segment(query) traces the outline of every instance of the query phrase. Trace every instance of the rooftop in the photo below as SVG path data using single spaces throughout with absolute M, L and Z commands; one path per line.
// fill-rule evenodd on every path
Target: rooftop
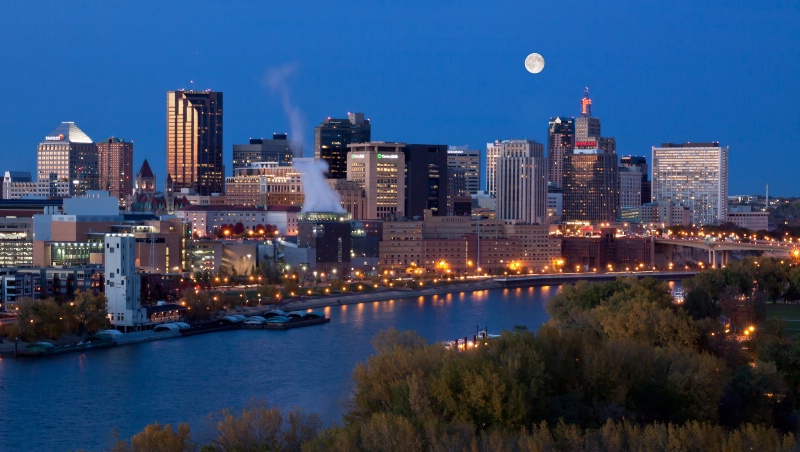
M 93 144 L 92 139 L 76 126 L 74 122 L 62 122 L 59 126 L 54 129 L 50 134 L 48 134 L 40 144 L 68 143 Z

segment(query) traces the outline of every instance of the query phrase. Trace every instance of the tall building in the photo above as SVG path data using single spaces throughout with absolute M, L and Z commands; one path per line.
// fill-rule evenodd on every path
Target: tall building
M 249 166 L 253 163 L 264 162 L 275 162 L 284 165 L 291 165 L 293 153 L 287 134 L 277 134 L 276 132 L 271 140 L 262 138 L 256 139 L 250 139 L 249 144 L 233 144 L 233 163 L 232 168 L 234 172 L 240 168 L 245 168 Z M 296 150 L 297 154 L 302 156 L 302 149 Z
M 589 138 L 599 138 L 601 135 L 601 130 L 600 119 L 592 116 L 592 112 L 591 108 L 592 102 L 589 96 L 589 88 L 585 88 L 584 96 L 581 100 L 581 114 L 575 121 L 575 131 L 576 141 L 585 141 Z
M 328 118 L 315 128 L 315 143 L 314 158 L 325 160 L 328 165 L 328 178 L 347 179 L 347 156 L 349 151 L 348 144 L 371 142 L 371 125 L 369 119 L 365 119 L 363 113 L 348 113 L 347 119 Z
M 406 155 L 403 151 L 405 144 L 401 143 L 369 142 L 349 145 L 350 151 L 347 156 L 347 180 L 358 183 L 365 190 L 366 200 L 366 208 L 362 219 L 393 219 L 405 216 L 405 194 L 404 185 L 406 169 L 405 161 Z
M 619 196 L 618 189 L 618 163 L 616 154 L 606 152 L 598 148 L 589 149 L 585 148 L 576 148 L 570 158 L 564 176 L 563 203 L 563 220 L 568 222 L 573 221 L 596 223 L 616 221 L 618 209 Z
M 619 206 L 623 209 L 627 207 L 639 207 L 642 203 L 642 176 L 640 167 L 620 165 L 618 170 L 619 184 Z
M 497 160 L 497 218 L 503 220 L 509 220 L 516 223 L 535 224 L 547 224 L 548 162 L 544 154 L 544 145 L 531 140 L 513 140 L 503 142 L 501 154 Z
M 37 178 L 38 182 L 61 181 L 70 183 L 69 192 L 71 196 L 84 194 L 88 190 L 98 190 L 98 156 L 96 144 L 79 128 L 72 122 L 62 122 L 53 132 L 45 137 L 38 147 L 37 156 Z
M 405 156 L 405 215 L 410 218 L 423 216 L 425 210 L 431 210 L 433 215 L 442 216 L 447 216 L 448 190 L 448 154 L 446 145 L 407 144 L 401 149 Z
M 127 198 L 133 193 L 133 143 L 124 140 L 119 138 L 112 137 L 97 144 L 98 160 L 99 189 L 106 190 L 113 196 L 120 200 L 120 205 L 124 206 Z
M 491 197 L 496 197 L 497 177 L 497 160 L 502 153 L 503 145 L 501 141 L 496 140 L 492 143 L 487 143 L 486 172 L 486 193 Z
M 564 169 L 568 156 L 572 153 L 575 143 L 575 119 L 567 117 L 556 117 L 550 119 L 548 133 L 548 148 L 549 170 L 548 181 L 553 187 L 560 188 L 563 186 L 563 179 Z
M 210 91 L 187 91 L 181 90 L 167 92 L 167 172 L 174 184 L 174 188 L 177 192 L 184 188 L 189 188 L 204 196 L 224 192 L 223 135 L 223 93 Z
M 470 150 L 465 146 L 449 146 L 447 151 L 448 157 L 447 169 L 461 169 L 464 171 L 465 187 L 466 191 L 470 194 L 476 194 L 480 191 L 481 161 L 480 150 Z
M 127 331 L 135 328 L 146 322 L 146 311 L 140 307 L 140 289 L 139 276 L 136 265 L 136 245 L 137 239 L 131 234 L 106 234 L 104 240 L 105 291 L 109 319 L 116 328 Z
M 658 203 L 669 201 L 688 207 L 691 213 L 691 222 L 698 225 L 709 224 L 717 224 L 727 221 L 728 213 L 728 147 L 721 147 L 718 142 L 708 142 L 706 143 L 685 143 L 681 144 L 665 143 L 660 147 L 652 147 L 652 164 L 653 170 L 652 189 L 653 201 Z

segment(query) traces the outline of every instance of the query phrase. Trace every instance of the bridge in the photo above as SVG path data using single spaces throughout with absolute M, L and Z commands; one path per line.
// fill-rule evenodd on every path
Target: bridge
M 700 271 L 697 270 L 677 270 L 673 271 L 635 271 L 613 272 L 588 272 L 544 274 L 510 275 L 505 277 L 493 278 L 494 282 L 506 288 L 511 287 L 550 286 L 552 285 L 573 284 L 581 280 L 593 281 L 597 282 L 606 281 L 613 281 L 621 277 L 631 277 L 642 278 L 649 277 L 666 281 L 670 281 L 688 279 Z
M 734 251 L 758 251 L 768 256 L 781 258 L 800 257 L 800 244 L 796 243 L 767 240 L 734 241 L 728 240 L 717 240 L 694 238 L 670 238 L 658 237 L 654 239 L 656 245 L 669 245 L 669 260 L 672 261 L 672 248 L 678 246 L 706 250 L 709 255 L 709 265 L 713 268 L 718 268 L 727 264 L 729 260 L 729 252 Z

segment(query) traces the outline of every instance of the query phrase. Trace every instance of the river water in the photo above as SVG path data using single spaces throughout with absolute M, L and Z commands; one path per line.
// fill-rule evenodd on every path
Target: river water
M 546 321 L 545 302 L 560 289 L 547 287 L 485 290 L 331 307 L 324 310 L 332 318 L 329 324 L 283 331 L 239 330 L 151 342 L 40 359 L 0 359 L 0 451 L 99 449 L 109 446 L 111 429 L 118 430 L 121 438 L 129 438 L 152 422 L 169 423 L 190 422 L 194 439 L 204 439 L 203 431 L 209 425 L 207 415 L 225 408 L 240 409 L 253 399 L 262 399 L 283 409 L 298 407 L 319 414 L 327 426 L 340 421 L 350 389 L 350 376 L 355 366 L 374 352 L 369 340 L 379 332 L 391 328 L 414 331 L 431 342 L 474 335 L 477 324 L 493 333 L 523 324 L 534 331 Z

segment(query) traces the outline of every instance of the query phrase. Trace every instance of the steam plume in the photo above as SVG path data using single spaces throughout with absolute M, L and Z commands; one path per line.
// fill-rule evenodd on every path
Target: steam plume
M 327 163 L 322 160 L 307 159 L 303 158 L 303 132 L 305 128 L 302 112 L 292 103 L 288 84 L 288 80 L 294 76 L 297 71 L 297 63 L 290 63 L 277 68 L 266 70 L 264 81 L 271 91 L 279 96 L 282 107 L 290 123 L 290 144 L 293 155 L 293 166 L 300 172 L 304 195 L 304 203 L 301 212 L 323 212 L 346 213 L 340 202 L 340 195 L 328 185 L 324 175 L 327 170 Z

